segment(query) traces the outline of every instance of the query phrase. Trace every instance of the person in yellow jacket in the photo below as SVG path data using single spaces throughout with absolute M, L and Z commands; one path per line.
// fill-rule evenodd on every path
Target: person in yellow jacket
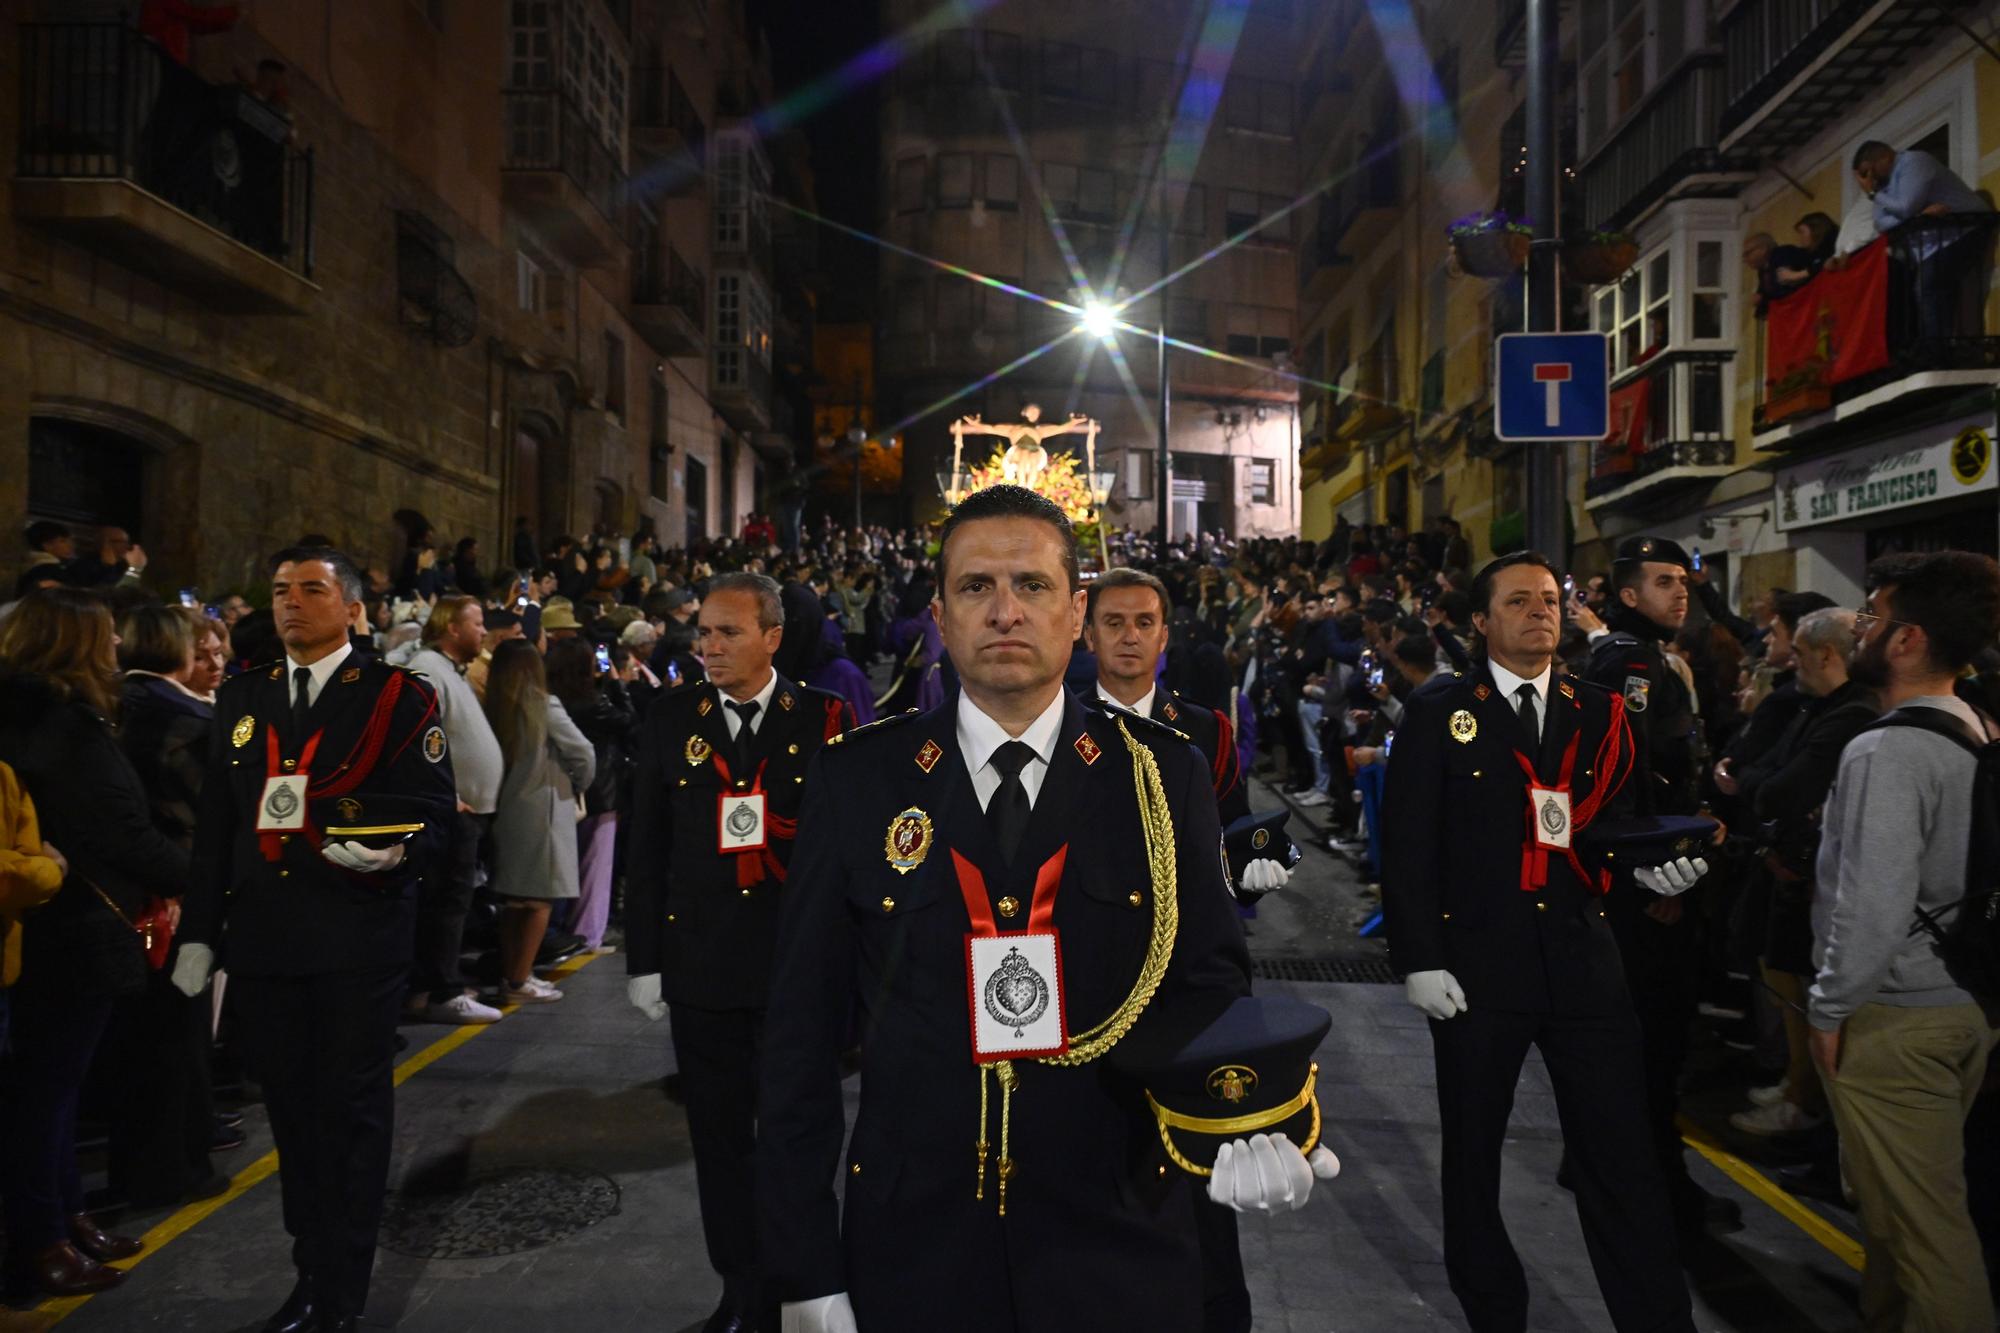
M 0 1050 L 5 1048 L 7 1028 L 6 990 L 17 981 L 21 966 L 21 915 L 51 898 L 60 887 L 67 872 L 67 863 L 55 847 L 42 841 L 35 809 L 26 791 L 21 788 L 12 768 L 0 761 Z

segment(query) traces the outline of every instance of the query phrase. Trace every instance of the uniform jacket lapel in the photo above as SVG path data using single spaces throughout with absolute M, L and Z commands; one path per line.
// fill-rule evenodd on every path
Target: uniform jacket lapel
M 1542 741 L 1537 763 L 1538 771 L 1547 781 L 1560 780 L 1563 752 L 1578 728 L 1581 704 L 1573 698 L 1564 694 L 1562 688 L 1564 676 L 1552 675 L 1546 705 L 1546 715 L 1542 729 Z

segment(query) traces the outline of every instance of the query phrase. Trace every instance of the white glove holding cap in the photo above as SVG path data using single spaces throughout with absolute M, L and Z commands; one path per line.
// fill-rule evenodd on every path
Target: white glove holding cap
M 656 1021 L 666 1016 L 668 1007 L 662 998 L 662 976 L 658 973 L 629 976 L 627 980 L 627 997 L 629 1002 L 650 1020 Z
M 1221 1145 L 1207 1187 L 1211 1201 L 1237 1212 L 1271 1213 L 1298 1210 L 1310 1196 L 1315 1179 L 1333 1179 L 1341 1169 L 1337 1157 L 1324 1147 L 1316 1147 L 1310 1158 L 1298 1150 L 1283 1133 L 1229 1141 Z
M 1459 984 L 1450 972 L 1443 969 L 1410 973 L 1406 978 L 1406 1000 L 1435 1020 L 1447 1020 L 1470 1008 L 1465 995 Z
M 1634 880 L 1642 887 L 1666 897 L 1676 896 L 1686 891 L 1708 872 L 1708 865 L 1704 858 L 1681 858 L 1656 867 L 1640 867 L 1634 871 Z
M 214 967 L 214 953 L 211 947 L 203 943 L 184 942 L 179 947 L 175 964 L 170 978 L 172 985 L 184 995 L 192 999 L 201 993 L 208 983 Z
M 384 849 L 372 849 L 358 842 L 328 842 L 322 849 L 322 856 L 332 864 L 357 873 L 378 873 L 393 869 L 404 859 L 404 846 L 400 843 Z
M 781 1306 L 781 1333 L 858 1333 L 858 1325 L 847 1293 L 835 1294 L 797 1303 L 786 1303 Z
M 1247 863 L 1239 882 L 1239 887 L 1247 892 L 1264 893 L 1281 887 L 1286 884 L 1291 876 L 1291 871 L 1274 858 L 1260 858 Z

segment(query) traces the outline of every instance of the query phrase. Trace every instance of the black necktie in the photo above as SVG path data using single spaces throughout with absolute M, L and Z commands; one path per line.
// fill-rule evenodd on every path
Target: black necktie
M 1007 741 L 993 753 L 990 763 L 1001 776 L 1000 784 L 989 801 L 986 816 L 1004 860 L 1010 865 L 1028 824 L 1032 809 L 1020 773 L 1036 754 L 1031 747 L 1021 741 Z
M 759 710 L 759 704 L 754 699 L 744 703 L 729 701 L 725 705 L 738 716 L 739 724 L 735 740 L 735 751 L 739 769 L 746 769 L 754 736 L 752 724 Z M 748 780 L 749 774 L 740 770 L 736 775 L 739 779 Z
M 292 707 L 292 720 L 295 737 L 301 739 L 307 734 L 311 676 L 310 668 L 299 667 L 293 672 L 294 692 Z
M 1537 707 L 1537 692 L 1533 684 L 1522 684 L 1516 692 L 1518 701 L 1517 710 L 1528 744 L 1530 755 L 1539 749 L 1540 729 Z

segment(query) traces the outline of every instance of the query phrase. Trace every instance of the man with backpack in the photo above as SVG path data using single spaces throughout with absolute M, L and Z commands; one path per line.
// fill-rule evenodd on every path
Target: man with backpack
M 1982 1083 L 1996 1035 L 1987 1008 L 1997 999 L 1990 970 L 1964 963 L 1994 926 L 1988 910 L 1997 866 L 1985 847 L 1995 823 L 2000 727 L 1954 693 L 1959 674 L 2000 632 L 2000 565 L 1980 554 L 1944 552 L 1889 556 L 1870 567 L 1868 609 L 1858 616 L 1850 679 L 1876 691 L 1888 714 L 1846 746 L 1825 812 L 1813 910 L 1815 981 L 1810 993 L 1809 1042 L 1838 1125 L 1847 1177 L 1857 1197 L 1867 1253 L 1861 1302 L 1867 1328 L 1991 1329 L 1995 1316 L 1981 1246 L 1968 1211 L 1963 1146 L 1965 1118 Z

